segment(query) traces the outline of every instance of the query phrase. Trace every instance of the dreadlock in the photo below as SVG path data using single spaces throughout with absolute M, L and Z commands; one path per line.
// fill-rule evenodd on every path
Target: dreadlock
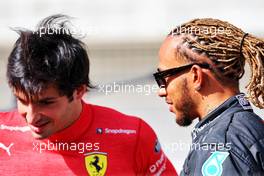
M 264 69 L 263 65 L 264 59 L 264 40 L 258 38 L 250 34 L 245 33 L 240 29 L 229 23 L 216 19 L 207 18 L 203 19 L 195 19 L 182 25 L 175 28 L 169 35 L 181 35 L 184 33 L 192 34 L 186 37 L 184 41 L 195 53 L 199 54 L 203 54 L 207 56 L 213 63 L 216 68 L 221 75 L 230 80 L 237 81 L 243 76 L 244 72 L 245 61 L 249 64 L 251 71 L 251 75 L 250 80 L 247 86 L 246 85 L 249 100 L 256 106 L 260 108 L 264 108 Z

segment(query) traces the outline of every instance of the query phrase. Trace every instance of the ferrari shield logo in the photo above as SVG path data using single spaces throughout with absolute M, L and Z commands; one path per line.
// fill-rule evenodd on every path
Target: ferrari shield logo
M 93 152 L 91 153 L 87 153 L 85 157 L 85 165 L 88 172 L 90 176 L 104 176 L 106 172 L 107 168 L 107 153 L 99 152 Z

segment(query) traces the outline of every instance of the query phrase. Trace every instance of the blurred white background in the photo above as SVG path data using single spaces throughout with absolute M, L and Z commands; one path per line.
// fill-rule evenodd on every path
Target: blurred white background
M 0 3 L 0 110 L 4 111 L 15 107 L 15 102 L 9 89 L 6 83 L 5 74 L 6 61 L 9 54 L 18 35 L 9 28 L 12 27 L 21 27 L 33 29 L 40 20 L 50 15 L 60 13 L 75 17 L 73 23 L 80 32 L 86 36 L 82 39 L 88 45 L 88 52 L 91 63 L 91 79 L 95 85 L 110 85 L 114 84 L 123 85 L 128 85 L 155 86 L 152 75 L 156 68 L 158 57 L 158 50 L 162 41 L 170 30 L 174 27 L 194 18 L 210 17 L 228 21 L 241 28 L 246 32 L 262 37 L 264 36 L 264 25 L 263 21 L 264 17 L 264 1 L 260 0 L 243 1 L 239 0 L 225 0 L 219 1 L 205 0 L 195 1 L 187 0 L 183 1 L 175 0 L 117 0 L 113 1 L 101 0 L 92 1 L 84 0 L 37 0 L 26 0 L 22 1 L 14 0 L 2 0 Z M 115 108 L 125 113 L 139 116 L 150 124 L 156 132 L 159 137 L 164 149 L 179 173 L 188 151 L 188 145 L 191 139 L 190 133 L 193 126 L 187 128 L 179 127 L 174 121 L 174 115 L 169 112 L 164 100 L 160 98 L 153 91 L 150 95 L 147 89 L 145 92 L 126 92 L 112 93 L 108 95 L 98 89 L 88 93 L 85 99 L 89 102 Z M 243 91 L 249 75 L 249 71 L 241 83 L 241 87 Z M 263 110 L 255 109 L 258 114 L 264 117 Z

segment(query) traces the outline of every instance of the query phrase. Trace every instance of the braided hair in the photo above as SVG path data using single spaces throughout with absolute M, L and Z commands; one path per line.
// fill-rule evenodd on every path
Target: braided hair
M 243 76 L 244 72 L 245 61 L 249 64 L 251 71 L 251 75 L 250 80 L 247 86 L 248 98 L 254 105 L 260 108 L 264 108 L 264 64 L 263 66 L 264 58 L 264 40 L 244 32 L 230 23 L 215 19 L 207 18 L 202 19 L 195 19 L 189 22 L 183 24 L 177 27 L 170 32 L 169 35 L 183 35 L 183 33 L 192 35 L 186 35 L 183 43 L 187 42 L 187 46 L 192 49 L 194 53 L 206 55 L 211 60 L 216 69 L 223 77 L 238 83 L 238 80 Z

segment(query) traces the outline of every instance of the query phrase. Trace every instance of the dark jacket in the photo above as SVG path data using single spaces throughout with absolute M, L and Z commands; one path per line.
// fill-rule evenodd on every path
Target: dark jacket
M 253 112 L 249 102 L 245 99 L 243 93 L 230 98 L 217 108 L 206 116 L 203 120 L 198 123 L 192 133 L 192 142 L 191 149 L 185 161 L 181 175 L 192 175 L 215 176 L 258 175 L 264 176 L 264 124 L 262 119 Z

